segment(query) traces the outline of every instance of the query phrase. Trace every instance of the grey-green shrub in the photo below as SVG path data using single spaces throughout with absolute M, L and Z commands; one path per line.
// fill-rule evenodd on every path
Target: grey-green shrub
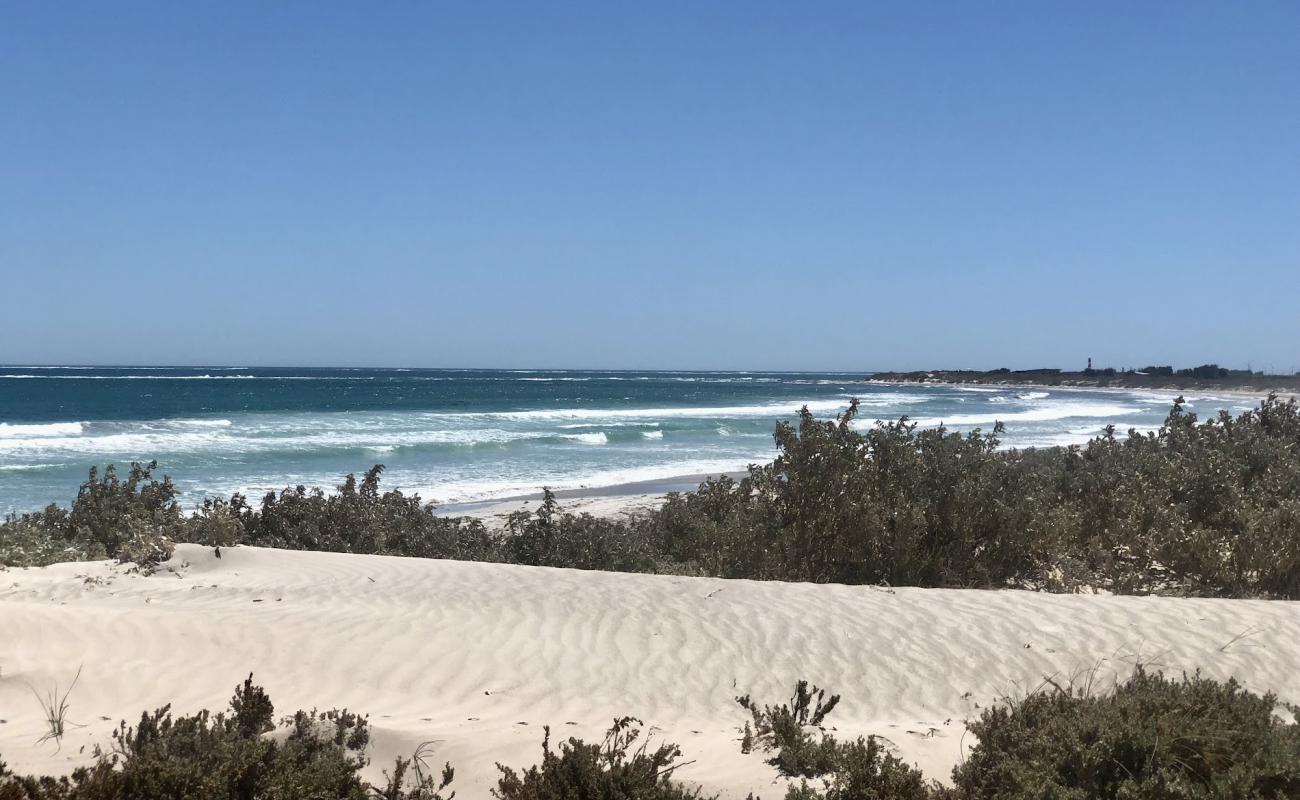
M 987 708 L 969 728 L 979 741 L 953 773 L 955 787 L 950 796 L 967 800 L 1090 800 L 1094 798 L 1130 798 L 1134 800 L 1209 800 L 1214 797 L 1247 800 L 1293 800 L 1300 797 L 1300 728 L 1293 709 L 1285 712 L 1293 721 L 1282 720 L 1275 695 L 1250 693 L 1234 680 L 1219 683 L 1196 675 L 1173 679 L 1140 670 L 1109 693 L 1094 694 L 1070 687 L 1053 686 L 1019 700 Z
M 411 775 L 412 760 L 398 759 L 385 784 L 376 787 L 360 779 L 360 771 L 369 764 L 364 754 L 369 742 L 368 720 L 345 710 L 298 712 L 282 721 L 283 736 L 267 736 L 275 729 L 273 704 L 263 691 L 250 678 L 233 695 L 228 712 L 213 715 L 205 710 L 191 716 L 173 717 L 169 706 L 142 714 L 137 726 L 119 725 L 109 751 L 96 750 L 95 764 L 75 770 L 70 777 L 20 777 L 0 771 L 0 800 L 271 800 L 307 800 L 311 798 L 338 800 L 440 800 L 453 775 L 448 765 L 439 781 L 428 775 Z
M 671 779 L 681 753 L 676 745 L 665 743 L 651 749 L 648 738 L 636 746 L 642 729 L 640 721 L 630 717 L 616 719 L 601 744 L 587 743 L 574 737 L 560 744 L 558 751 L 550 747 L 550 727 L 545 728 L 542 762 L 521 772 L 498 764 L 501 776 L 491 795 L 499 800 L 699 800 L 701 793 Z
M 12 566 L 40 566 L 62 560 L 86 560 L 116 558 L 148 567 L 170 557 L 173 542 L 184 526 L 184 517 L 176 500 L 177 492 L 169 476 L 160 481 L 153 478 L 156 462 L 133 463 L 125 480 L 119 478 L 113 465 L 107 466 L 102 475 L 92 466 L 70 509 L 64 510 L 52 504 L 40 512 L 9 517 L 0 526 L 0 564 Z
M 826 696 L 826 691 L 800 680 L 787 704 L 760 705 L 747 695 L 736 698 L 737 703 L 751 714 L 745 723 L 741 751 L 749 754 L 755 747 L 772 756 L 767 760 L 784 777 L 801 779 L 788 789 L 785 800 L 929 800 L 939 788 L 924 778 L 920 771 L 899 759 L 875 736 L 841 741 L 826 731 L 823 724 L 840 700 L 839 695 Z

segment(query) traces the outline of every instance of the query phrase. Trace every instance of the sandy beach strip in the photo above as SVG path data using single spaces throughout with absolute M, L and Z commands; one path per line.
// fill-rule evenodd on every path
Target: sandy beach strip
M 557 490 L 555 495 L 563 511 L 577 514 L 586 513 L 601 517 L 621 518 L 656 509 L 663 504 L 668 493 L 694 491 L 706 480 L 721 476 L 706 474 L 689 474 L 652 480 L 598 487 Z M 447 504 L 436 507 L 438 516 L 478 518 L 491 528 L 501 528 L 510 514 L 520 511 L 535 511 L 543 498 L 542 492 L 538 492 L 485 501 Z M 746 472 L 725 473 L 736 480 L 740 480 Z
M 971 742 L 961 723 L 998 697 L 1028 691 L 1048 676 L 1067 679 L 1095 668 L 1103 686 L 1141 661 L 1173 673 L 1196 670 L 1216 679 L 1235 675 L 1254 691 L 1275 690 L 1283 700 L 1300 703 L 1300 603 L 795 584 L 627 574 L 238 547 L 216 560 L 209 548 L 183 544 L 167 567 L 149 577 L 103 561 L 0 573 L 0 755 L 17 771 L 66 772 L 87 761 L 93 743 L 106 743 L 117 722 L 171 701 L 178 712 L 224 707 L 235 685 L 251 671 L 270 693 L 280 714 L 304 708 L 343 706 L 370 713 L 374 728 L 373 773 L 426 741 L 455 766 L 460 797 L 484 797 L 496 778 L 495 761 L 522 767 L 539 761 L 543 724 L 560 736 L 596 737 L 616 715 L 636 714 L 695 761 L 680 776 L 730 797 L 783 794 L 761 756 L 740 754 L 737 729 L 745 719 L 733 696 L 747 692 L 764 701 L 783 700 L 801 677 L 844 694 L 831 722 L 842 735 L 878 734 L 933 777 L 944 778 Z M 83 675 L 69 699 L 71 728 L 61 747 L 37 743 L 43 732 L 41 710 L 32 692 L 67 685 L 80 667 Z

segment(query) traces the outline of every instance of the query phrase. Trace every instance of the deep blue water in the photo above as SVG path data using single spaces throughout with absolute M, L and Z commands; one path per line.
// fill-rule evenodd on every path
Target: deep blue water
M 294 484 L 334 486 L 343 474 L 384 462 L 386 483 L 440 502 L 467 502 L 536 491 L 544 484 L 560 488 L 603 487 L 690 474 L 732 471 L 775 456 L 771 433 L 776 419 L 791 417 L 802 404 L 828 417 L 859 396 L 865 420 L 907 415 L 927 425 L 945 422 L 959 429 L 990 426 L 996 418 L 1007 423 L 1006 445 L 1032 446 L 1084 441 L 1108 423 L 1153 429 L 1166 414 L 1173 394 L 871 385 L 861 373 L 796 373 L 359 369 L 0 367 L 0 511 L 33 509 L 52 501 L 68 503 L 91 465 L 154 459 L 175 479 L 190 505 L 206 494 L 260 493 Z M 1191 398 L 1199 412 L 1250 407 L 1249 400 Z

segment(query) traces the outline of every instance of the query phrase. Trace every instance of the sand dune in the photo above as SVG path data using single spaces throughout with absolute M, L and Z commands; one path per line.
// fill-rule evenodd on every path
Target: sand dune
M 602 573 L 472 563 L 236 548 L 217 560 L 206 547 L 181 546 L 168 570 L 146 577 L 104 562 L 0 573 L 0 756 L 18 771 L 66 771 L 87 759 L 90 743 L 105 742 L 118 720 L 171 701 L 179 711 L 221 707 L 248 671 L 268 689 L 279 711 L 339 705 L 371 713 L 376 768 L 432 739 L 438 759 L 454 763 L 460 797 L 486 797 L 498 761 L 520 767 L 537 762 L 544 723 L 561 735 L 597 736 L 615 715 L 636 714 L 698 761 L 680 775 L 729 796 L 782 794 L 760 756 L 739 754 L 737 727 L 745 718 L 732 696 L 748 692 L 765 701 L 784 698 L 797 678 L 809 679 L 845 695 L 830 721 L 842 732 L 885 735 L 904 758 L 943 778 L 972 742 L 961 722 L 998 696 L 1037 685 L 1045 675 L 1070 676 L 1098 664 L 1103 684 L 1141 660 L 1175 671 L 1199 669 L 1211 677 L 1237 676 L 1250 687 L 1300 703 L 1300 604 L 1280 602 L 1200 600 L 808 585 Z M 57 753 L 54 743 L 35 744 L 42 733 L 40 710 L 31 690 L 69 682 L 81 664 L 85 669 L 70 700 L 73 729 Z

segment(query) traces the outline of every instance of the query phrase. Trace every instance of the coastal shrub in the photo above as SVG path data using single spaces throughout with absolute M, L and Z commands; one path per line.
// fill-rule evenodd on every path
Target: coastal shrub
M 781 452 L 772 464 L 752 468 L 745 479 L 708 481 L 695 493 L 672 496 L 654 516 L 658 544 L 674 561 L 716 576 L 926 586 L 1009 586 L 1061 590 L 1093 587 L 1117 592 L 1300 598 L 1300 417 L 1295 402 L 1271 397 L 1236 418 L 1225 413 L 1200 423 L 1178 400 L 1158 432 L 1118 435 L 1112 428 L 1083 446 L 999 451 L 998 426 L 987 434 L 921 430 L 904 420 L 854 426 L 854 406 L 836 421 L 822 421 L 803 411 L 797 425 L 780 424 L 775 435 Z
M 874 736 L 841 742 L 824 730 L 823 723 L 840 699 L 839 695 L 826 696 L 826 691 L 799 680 L 789 703 L 759 706 L 747 695 L 735 698 L 752 718 L 744 724 L 741 752 L 750 753 L 755 746 L 773 755 L 768 761 L 782 776 L 801 778 L 800 784 L 789 787 L 785 800 L 927 800 L 935 795 L 938 787 L 924 779 L 920 771 L 902 761 Z
M 940 586 L 1003 585 L 1034 575 L 1053 549 L 1051 542 L 1025 536 L 1026 508 L 1013 501 L 1020 478 L 997 448 L 999 428 L 988 434 L 955 434 L 942 428 L 922 429 L 906 421 L 879 423 L 862 432 L 854 425 L 857 402 L 834 421 L 817 420 L 805 407 L 796 425 L 779 422 L 775 436 L 780 452 L 772 464 L 753 467 L 743 481 L 711 481 L 693 495 L 671 497 L 656 517 L 664 544 L 677 559 L 704 566 L 705 574 L 800 581 Z
M 643 532 L 621 521 L 585 514 L 575 515 L 562 511 L 553 492 L 544 488 L 543 499 L 535 512 L 519 511 L 508 516 L 500 543 L 502 560 L 518 564 L 629 572 L 656 572 L 657 552 Z
M 197 544 L 203 544 L 214 547 L 233 546 L 245 542 L 245 517 L 251 511 L 244 495 L 235 492 L 229 500 L 218 497 L 207 497 L 196 511 L 186 522 L 184 533 L 186 541 Z
M 170 477 L 165 475 L 161 482 L 152 477 L 158 462 L 151 461 L 147 464 L 133 463 L 125 480 L 119 479 L 113 465 L 107 466 L 100 478 L 95 467 L 91 467 L 88 479 L 82 486 L 66 520 L 66 528 L 71 531 L 87 531 L 91 539 L 101 545 L 110 555 L 117 557 L 124 543 L 135 536 L 140 526 L 151 526 L 160 537 L 173 534 L 179 530 L 184 520 L 180 507 L 176 501 L 177 491 Z
M 1201 595 L 1300 597 L 1300 417 L 1295 402 L 1270 398 L 1236 418 L 1224 413 L 1200 425 L 1179 399 L 1158 432 L 1120 437 L 1109 430 L 1083 447 L 1061 451 L 1052 468 L 1040 470 L 1045 504 L 1071 512 L 1061 522 L 1065 546 L 1082 558 L 1097 584 L 1121 593 L 1172 592 Z
M 542 762 L 520 773 L 498 763 L 501 776 L 491 795 L 499 800 L 694 800 L 702 797 L 698 789 L 688 788 L 673 780 L 672 773 L 679 768 L 680 749 L 675 745 L 664 743 L 651 750 L 648 738 L 639 742 L 642 722 L 630 716 L 615 720 L 602 742 L 597 744 L 571 738 L 560 744 L 558 752 L 550 747 L 550 727 L 545 728 Z
M 944 791 L 933 782 L 926 780 L 919 770 L 904 762 L 888 750 L 877 737 L 872 736 L 847 742 L 834 742 L 835 759 L 830 769 L 821 775 L 819 781 L 811 783 L 806 779 L 788 789 L 785 800 L 927 800 L 944 798 Z
M 0 800 L 191 800 L 275 798 L 328 798 L 340 800 L 440 800 L 453 775 L 448 766 L 439 780 L 412 770 L 412 761 L 400 758 L 383 786 L 372 786 L 360 778 L 360 771 L 369 764 L 364 754 L 369 742 L 368 720 L 345 710 L 298 712 L 280 723 L 280 736 L 267 735 L 277 730 L 272 703 L 261 688 L 252 683 L 251 677 L 235 691 L 228 710 L 214 715 L 205 710 L 191 716 L 173 717 L 169 706 L 143 713 L 137 726 L 120 725 L 107 752 L 96 747 L 94 765 L 75 770 L 70 777 L 22 777 L 0 770 Z
M 1138 669 L 1130 679 L 1106 694 L 1093 694 L 1075 687 L 1054 686 L 1015 701 L 987 708 L 968 728 L 979 741 L 954 771 L 952 797 L 967 800 L 1001 800 L 1121 798 L 1197 800 L 1215 798 L 1274 800 L 1300 797 L 1300 724 L 1279 718 L 1276 696 L 1251 694 L 1233 680 L 1218 682 L 1195 676 L 1170 679 Z
M 474 560 L 496 560 L 496 541 L 478 520 L 444 518 L 434 515 L 432 505 L 422 503 L 418 495 L 405 495 L 396 489 L 381 493 L 379 486 L 383 465 L 375 465 L 358 481 L 350 474 L 333 494 L 300 486 L 266 494 L 258 511 L 242 506 L 236 512 L 215 508 L 208 515 L 214 519 L 220 514 L 238 513 L 243 525 L 242 541 L 251 544 L 292 549 Z
M 1173 679 L 1139 669 L 1109 692 L 1093 692 L 1090 686 L 1063 686 L 1048 681 L 1045 689 L 986 708 L 967 727 L 975 743 L 952 774 L 952 786 L 935 784 L 892 754 L 876 736 L 841 743 L 811 722 L 823 721 L 831 705 L 822 706 L 822 693 L 801 682 L 789 704 L 759 707 L 747 697 L 737 699 L 751 714 L 743 741 L 779 753 L 771 762 L 783 776 L 803 779 L 786 793 L 786 800 L 1093 800 L 1097 798 L 1130 798 L 1134 800 L 1209 800 L 1223 797 L 1244 800 L 1290 800 L 1300 796 L 1300 709 L 1279 706 L 1275 695 L 1250 693 L 1233 679 L 1221 682 L 1194 675 Z
M 747 695 L 737 697 L 736 702 L 751 714 L 752 722 L 746 721 L 742 741 L 742 750 L 749 753 L 755 744 L 765 752 L 777 751 L 769 763 L 778 768 L 783 775 L 812 777 L 823 774 L 833 768 L 835 761 L 835 743 L 828 738 L 814 735 L 810 728 L 820 732 L 825 718 L 840 701 L 839 695 L 832 695 L 828 700 L 824 691 L 802 680 L 797 683 L 789 703 L 760 706 Z
M 11 566 L 40 566 L 60 560 L 89 560 L 112 558 L 135 562 L 146 568 L 170 557 L 172 542 L 183 528 L 185 520 L 176 498 L 177 492 L 169 476 L 158 482 L 152 475 L 158 464 L 153 460 L 147 464 L 133 463 L 125 479 L 120 479 L 114 465 L 107 466 L 101 475 L 96 467 L 90 467 L 88 480 L 83 483 L 69 510 L 52 505 L 40 512 L 8 517 L 0 527 L 0 563 Z
M 776 425 L 777 458 L 770 464 L 752 467 L 740 481 L 725 477 L 704 481 L 695 492 L 670 494 L 661 508 L 618 520 L 566 513 L 548 490 L 536 512 L 517 512 L 495 533 L 478 520 L 443 517 L 416 495 L 380 489 L 381 464 L 345 480 L 334 493 L 298 486 L 266 494 L 255 508 L 241 496 L 208 499 L 188 520 L 179 512 L 170 480 L 152 480 L 153 465 L 134 465 L 125 482 L 109 466 L 101 479 L 94 470 L 69 511 L 55 506 L 0 522 L 0 564 L 23 566 L 110 557 L 155 561 L 166 557 L 171 541 L 459 559 L 576 568 L 797 581 L 942 587 L 992 587 L 1300 599 L 1300 409 L 1271 395 L 1250 411 L 1199 421 L 1179 398 L 1158 431 L 1149 433 L 1106 431 L 1083 446 L 1001 450 L 1001 427 L 961 434 L 940 427 L 923 429 L 905 419 L 861 425 L 856 401 L 835 420 L 820 420 L 803 408 L 796 422 Z
M 108 558 L 107 552 L 87 535 L 74 533 L 69 539 L 62 525 L 62 520 L 66 519 L 67 511 L 51 503 L 44 511 L 20 515 L 9 514 L 0 525 L 0 566 L 13 567 L 38 567 L 61 562 L 98 560 Z

